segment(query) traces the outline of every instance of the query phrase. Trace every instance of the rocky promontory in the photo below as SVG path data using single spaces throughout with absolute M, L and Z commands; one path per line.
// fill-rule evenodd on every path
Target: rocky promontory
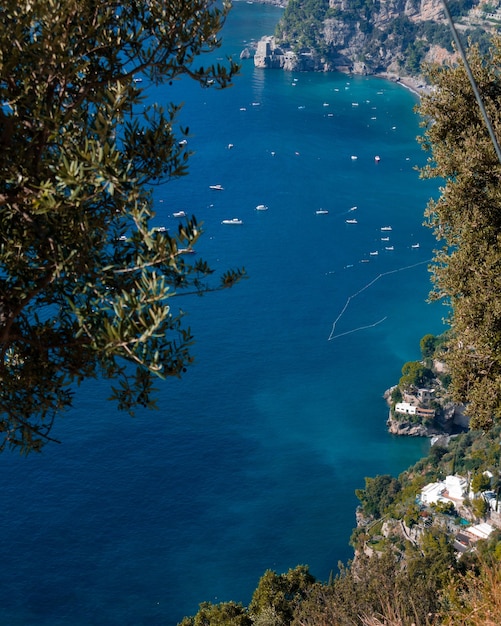
M 320 3 L 313 8 L 303 0 L 289 1 L 274 34 L 262 38 L 255 49 L 246 52 L 247 56 L 253 56 L 255 66 L 264 69 L 280 69 L 288 71 L 339 71 L 363 75 L 380 75 L 406 77 L 418 77 L 422 62 L 443 62 L 454 58 L 450 28 L 444 15 L 441 0 L 392 0 L 359 6 L 348 0 L 329 0 L 329 4 Z M 466 37 L 473 33 L 478 37 L 492 29 L 492 23 L 487 20 L 478 0 L 473 0 L 468 5 L 464 4 L 455 18 L 456 28 Z M 310 19 L 305 19 L 306 11 Z
M 465 406 L 452 402 L 443 381 L 443 363 L 434 361 L 433 367 L 429 370 L 430 374 L 426 387 L 421 387 L 416 384 L 406 385 L 402 378 L 399 383 L 385 391 L 384 397 L 389 407 L 387 423 L 388 430 L 391 434 L 408 436 L 431 437 L 456 434 L 467 430 L 469 425 L 469 418 L 465 413 Z

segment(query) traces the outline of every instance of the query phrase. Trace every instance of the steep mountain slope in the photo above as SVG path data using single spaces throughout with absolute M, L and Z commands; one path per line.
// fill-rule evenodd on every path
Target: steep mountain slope
M 422 61 L 442 61 L 453 56 L 452 36 L 444 15 L 441 0 L 337 0 L 289 0 L 281 20 L 273 37 L 264 38 L 259 44 L 255 56 L 255 63 L 257 67 L 302 71 L 344 71 L 360 74 L 393 73 L 403 76 L 419 74 Z M 494 14 L 486 12 L 494 10 L 492 4 L 479 5 L 479 0 L 461 0 L 448 4 L 458 29 L 465 38 L 487 46 L 487 33 L 501 25 L 501 13 Z

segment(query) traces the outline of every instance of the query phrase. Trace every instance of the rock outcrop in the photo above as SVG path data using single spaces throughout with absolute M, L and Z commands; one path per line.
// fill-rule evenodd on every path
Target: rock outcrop
M 279 38 L 268 36 L 259 41 L 254 57 L 256 67 L 267 69 L 280 69 L 292 71 L 342 71 L 358 74 L 393 74 L 403 76 L 414 74 L 408 57 L 416 54 L 420 57 L 414 63 L 415 70 L 421 62 L 442 62 L 453 58 L 453 54 L 439 43 L 443 40 L 450 44 L 451 37 L 443 11 L 441 0 L 388 0 L 355 10 L 347 0 L 330 0 L 329 9 L 320 21 L 316 35 L 318 45 L 298 49 L 297 22 L 285 13 L 278 30 Z M 472 19 L 469 15 L 465 22 L 472 25 Z

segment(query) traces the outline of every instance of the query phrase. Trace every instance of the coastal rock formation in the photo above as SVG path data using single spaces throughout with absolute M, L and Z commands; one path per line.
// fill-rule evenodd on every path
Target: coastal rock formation
M 293 52 L 287 44 L 279 47 L 274 37 L 268 36 L 263 38 L 258 42 L 254 57 L 254 63 L 256 67 L 263 69 L 281 69 L 287 71 L 317 71 L 320 69 L 325 70 L 326 68 L 321 65 L 321 60 L 314 50 L 306 50 L 299 55 Z
M 392 402 L 392 394 L 396 387 L 395 386 L 385 391 L 384 396 L 387 403 L 390 407 L 387 422 L 388 432 L 395 435 L 425 437 L 434 437 L 442 435 L 449 435 L 468 430 L 469 422 L 469 418 L 464 415 L 464 406 L 447 401 L 436 400 L 436 404 L 441 408 L 436 409 L 433 419 L 416 415 L 411 415 L 407 416 L 400 413 L 396 412 Z M 418 404 L 417 398 L 406 394 L 404 399 Z
M 299 1 L 287 8 L 274 36 L 266 36 L 258 43 L 254 58 L 255 67 L 266 69 L 280 69 L 292 71 L 343 71 L 358 74 L 392 74 L 402 76 L 417 75 L 422 62 L 442 62 L 453 58 L 450 30 L 444 15 L 441 0 L 388 0 L 353 9 L 353 3 L 346 0 L 330 0 L 328 9 L 324 8 L 315 15 L 308 24 L 298 15 L 299 7 L 304 11 L 310 10 Z M 478 0 L 473 0 L 473 8 L 469 13 L 457 18 L 458 28 L 463 31 L 480 24 L 477 11 Z M 483 23 L 480 28 L 488 28 Z

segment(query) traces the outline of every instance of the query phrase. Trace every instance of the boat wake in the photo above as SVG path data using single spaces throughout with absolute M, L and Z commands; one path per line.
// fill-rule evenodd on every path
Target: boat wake
M 430 259 L 425 261 L 419 262 L 408 266 L 402 267 L 382 273 L 377 276 L 358 291 L 348 297 L 342 309 L 337 317 L 333 322 L 330 334 L 327 340 L 328 341 L 363 330 L 376 327 L 387 319 L 387 316 L 371 324 L 362 326 L 346 331 L 340 333 L 336 333 L 336 327 L 348 308 L 352 300 L 376 283 L 380 279 L 388 275 L 414 268 L 420 265 L 431 263 Z

